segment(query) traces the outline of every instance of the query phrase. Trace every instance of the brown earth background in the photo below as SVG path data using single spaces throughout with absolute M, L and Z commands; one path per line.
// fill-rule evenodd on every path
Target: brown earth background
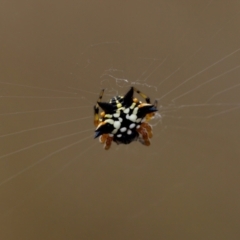
M 1 51 L 0 56 L 0 214 L 0 240 L 73 240 L 77 239 L 132 240 L 180 239 L 187 240 L 240 240 L 240 150 L 239 145 L 240 121 L 240 2 L 235 0 L 223 1 L 208 0 L 196 1 L 185 0 L 135 1 L 92 1 L 74 0 L 66 1 L 25 0 L 21 1 L 1 1 L 0 6 Z M 146 147 L 137 142 L 127 145 L 114 145 L 106 152 L 94 137 L 93 108 L 101 88 L 106 88 L 105 101 L 117 94 L 124 94 L 132 84 L 158 102 L 159 114 L 153 122 L 154 135 L 150 147 Z

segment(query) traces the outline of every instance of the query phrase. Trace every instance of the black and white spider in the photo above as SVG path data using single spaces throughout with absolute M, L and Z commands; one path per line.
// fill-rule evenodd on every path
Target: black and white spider
M 101 92 L 97 103 L 94 107 L 94 124 L 96 127 L 95 134 L 95 138 L 99 137 L 99 141 L 104 144 L 104 149 L 109 149 L 113 140 L 115 142 L 118 144 L 128 144 L 136 140 L 140 141 L 143 145 L 150 146 L 150 138 L 152 138 L 152 126 L 147 122 L 154 117 L 155 113 L 157 110 L 157 100 L 152 105 L 150 102 L 150 98 L 138 90 L 134 87 L 131 87 L 129 91 L 123 96 L 116 96 L 111 99 L 109 103 L 105 102 L 101 102 L 102 96 L 103 98 L 104 88 Z M 146 103 L 141 102 L 136 98 L 134 98 L 134 91 L 138 93 L 142 97 L 145 99 Z M 99 115 L 99 107 L 103 110 Z

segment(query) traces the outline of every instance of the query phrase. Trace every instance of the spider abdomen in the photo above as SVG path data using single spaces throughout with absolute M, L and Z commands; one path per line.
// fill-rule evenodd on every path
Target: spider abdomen
M 137 124 L 130 120 L 125 117 L 127 116 L 123 117 L 121 114 L 123 121 L 122 119 L 121 125 L 118 129 L 114 135 L 113 141 L 114 141 L 118 144 L 128 144 L 132 142 L 133 141 L 137 140 L 139 135 L 136 129 Z
M 108 102 L 101 102 L 104 90 L 102 90 L 100 94 L 99 99 L 94 107 L 94 123 L 96 127 L 95 134 L 95 138 L 99 136 L 99 141 L 104 144 L 104 147 L 106 150 L 110 148 L 112 140 L 118 144 L 128 144 L 133 141 L 137 140 L 146 146 L 150 146 L 150 139 L 152 136 L 152 127 L 147 123 L 154 115 L 157 110 L 157 101 L 153 104 L 150 103 L 150 98 L 132 86 L 129 91 L 123 96 L 118 96 L 114 97 Z M 133 96 L 134 91 L 141 95 L 146 101 L 146 103 L 143 103 Z M 99 105 L 103 111 L 101 112 L 99 118 Z

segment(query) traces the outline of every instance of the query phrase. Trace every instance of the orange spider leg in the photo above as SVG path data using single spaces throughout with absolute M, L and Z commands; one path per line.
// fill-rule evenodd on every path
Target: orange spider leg
M 150 137 L 151 139 L 153 135 L 152 130 L 152 126 L 145 122 L 144 121 L 141 125 L 141 127 L 145 129 L 147 131 L 149 139 Z
M 110 148 L 113 138 L 114 137 L 110 137 L 109 134 L 104 134 L 99 137 L 99 141 L 103 144 L 104 144 L 104 149 L 107 150 Z
M 97 103 L 94 107 L 94 125 L 97 127 L 99 124 L 99 106 Z M 102 98 L 104 91 L 104 89 L 102 89 L 100 93 L 98 101 L 100 102 Z M 102 116 L 102 113 L 101 114 Z
M 99 125 L 99 121 L 98 108 L 97 111 L 94 107 L 95 112 L 94 117 L 94 125 L 97 127 Z
M 142 124 L 137 130 L 138 134 L 139 133 L 141 137 L 140 143 L 141 142 L 145 145 L 148 146 L 150 145 L 150 143 L 149 137 L 147 131 L 143 126 L 142 128 Z M 142 139 L 144 141 L 141 141 Z

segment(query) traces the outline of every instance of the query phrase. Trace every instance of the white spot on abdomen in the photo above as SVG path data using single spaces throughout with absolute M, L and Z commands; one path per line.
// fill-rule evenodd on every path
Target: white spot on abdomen
M 118 113 L 116 113 L 112 115 L 116 118 L 117 118 L 121 115 Z
M 129 120 L 133 122 L 135 122 L 137 118 L 137 115 L 131 114 L 133 115 L 129 116 Z
M 130 109 L 133 109 L 135 107 L 136 103 L 134 101 L 130 107 Z
M 120 121 L 115 121 L 113 125 L 115 127 L 113 128 L 119 129 L 121 125 Z
M 128 135 L 131 135 L 132 133 L 131 129 L 130 131 L 129 129 L 127 132 Z
M 108 118 L 112 118 L 112 115 L 110 114 L 105 114 L 105 116 L 103 117 Z
M 122 127 L 120 130 L 122 132 L 124 132 L 128 129 L 126 127 Z
M 133 114 L 135 114 L 136 115 L 139 109 L 137 106 L 135 109 L 134 107 Z
M 118 130 L 119 129 L 114 129 L 112 132 L 112 134 L 116 134 Z
M 114 120 L 110 119 L 106 119 L 108 120 L 105 120 L 105 122 L 112 124 L 114 124 Z
M 129 128 L 132 129 L 137 125 L 135 123 L 131 123 L 133 124 L 130 124 Z

